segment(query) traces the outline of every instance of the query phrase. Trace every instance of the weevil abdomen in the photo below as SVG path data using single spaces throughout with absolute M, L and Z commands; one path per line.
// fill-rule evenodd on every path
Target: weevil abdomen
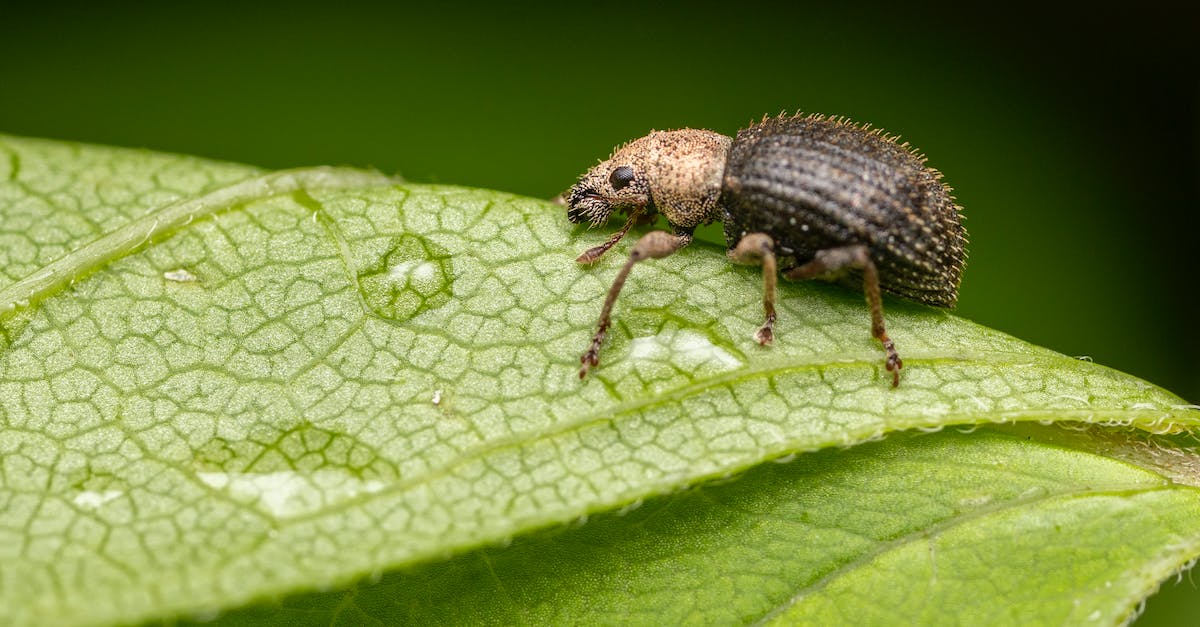
M 840 119 L 796 116 L 767 119 L 739 132 L 732 144 L 722 179 L 721 204 L 725 210 L 725 236 L 732 251 L 746 234 L 758 232 L 772 237 L 783 270 L 810 262 L 819 251 L 849 245 L 865 245 L 879 273 L 880 289 L 927 304 L 951 308 L 956 301 L 965 258 L 965 233 L 950 189 L 942 183 L 940 173 L 924 164 L 924 158 L 883 134 Z M 862 285 L 862 272 L 851 269 L 842 279 L 849 284 Z

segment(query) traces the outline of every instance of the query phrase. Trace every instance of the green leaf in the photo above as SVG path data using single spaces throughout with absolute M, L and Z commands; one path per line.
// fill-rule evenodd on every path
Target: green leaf
M 844 489 L 825 524 L 831 553 L 804 558 L 846 573 L 820 585 L 830 596 L 803 596 L 803 572 L 764 587 L 731 585 L 716 571 L 654 570 L 655 556 L 631 552 L 626 596 L 663 601 L 727 586 L 728 619 L 819 617 L 831 607 L 907 593 L 955 605 L 962 597 L 886 578 L 924 552 L 935 555 L 938 581 L 956 579 L 962 553 L 1012 558 L 1042 545 L 993 531 L 1023 516 L 1056 521 L 1064 537 L 1105 532 L 1146 537 L 1144 546 L 1084 577 L 1068 559 L 1060 577 L 1031 561 L 1009 564 L 1008 577 L 1042 576 L 1061 592 L 1032 614 L 1048 620 L 1075 615 L 1070 595 L 1136 567 L 1138 583 L 1086 605 L 1111 622 L 1176 566 L 1198 555 L 1187 516 L 1196 498 L 1191 488 L 1164 489 L 1166 469 L 1111 462 L 1112 452 L 1088 453 L 1087 474 L 1065 476 L 1032 506 L 916 510 L 872 538 L 892 548 L 854 553 L 855 539 L 904 508 L 858 509 L 870 493 L 952 503 L 963 459 L 984 459 L 1001 445 L 1014 475 L 1053 479 L 1077 461 L 992 436 L 930 438 L 965 452 L 934 457 L 919 484 L 871 484 L 871 477 L 911 472 L 901 436 L 869 448 L 799 456 L 799 476 L 778 477 L 756 466 L 783 455 L 860 443 L 897 431 L 994 422 L 1073 421 L 1168 432 L 1194 428 L 1199 414 L 1162 389 L 1092 363 L 1064 357 L 929 308 L 888 300 L 888 327 L 906 363 L 901 386 L 892 390 L 860 295 L 834 287 L 787 284 L 781 290 L 776 345 L 764 350 L 752 338 L 761 318 L 758 270 L 729 266 L 718 248 L 698 246 L 636 268 L 622 296 L 600 368 L 580 383 L 576 366 L 625 245 L 591 269 L 577 266 L 573 257 L 608 234 L 571 229 L 560 209 L 541 201 L 478 190 L 397 184 L 371 172 L 323 168 L 272 173 L 168 155 L 0 137 L 0 622 L 22 624 L 127 622 L 215 611 L 427 564 L 552 525 L 670 494 L 698 482 L 755 468 L 726 498 L 757 498 L 759 484 L 797 485 L 848 458 L 865 471 L 859 491 Z M 988 474 L 969 489 L 1000 502 L 1034 498 Z M 487 610 L 502 621 L 539 613 L 510 593 Z M 934 605 L 888 605 L 900 620 L 918 620 Z M 945 545 L 895 540 L 904 531 L 933 530 Z M 771 569 L 769 537 L 742 557 Z M 582 551 L 565 561 L 581 573 L 604 560 Z M 1002 605 L 1014 590 L 991 584 L 984 593 Z M 562 576 L 563 594 L 581 597 L 587 589 Z
M 1092 431 L 1072 433 L 1036 425 L 1030 428 L 897 435 L 845 451 L 829 450 L 798 457 L 786 464 L 762 464 L 735 479 L 653 499 L 636 509 L 593 517 L 583 526 L 533 534 L 502 548 L 485 548 L 451 559 L 394 573 L 343 591 L 303 596 L 222 616 L 217 625 L 254 624 L 571 624 L 583 622 L 664 624 L 773 622 L 787 624 L 1048 624 L 1114 623 L 1130 616 L 1141 599 L 1199 549 L 1199 491 L 1098 452 L 1142 459 L 1156 450 L 1137 437 Z

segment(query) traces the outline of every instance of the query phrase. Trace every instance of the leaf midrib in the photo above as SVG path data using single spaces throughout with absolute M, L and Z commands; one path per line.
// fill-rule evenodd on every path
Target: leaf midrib
M 447 476 L 455 469 L 499 451 L 519 448 L 608 421 L 617 423 L 620 416 L 632 414 L 657 405 L 671 403 L 722 385 L 756 378 L 773 376 L 791 371 L 815 369 L 830 366 L 826 361 L 813 361 L 782 366 L 776 365 L 735 371 L 683 386 L 668 392 L 623 403 L 601 412 L 595 412 L 541 431 L 531 439 L 527 431 L 490 439 L 488 444 L 469 449 L 447 463 L 426 473 L 390 484 L 381 490 L 340 501 L 334 507 L 338 508 L 404 492 Z M 937 427 L 1028 420 L 1048 415 L 1050 410 L 1019 410 L 945 414 L 924 422 L 914 421 L 903 428 Z M 1161 418 L 1168 408 L 1155 409 L 1101 409 L 1053 410 L 1057 418 L 1086 422 L 1103 423 L 1102 417 L 1127 418 L 1131 415 L 1144 415 L 1150 418 Z M 1053 363 L 1054 358 L 1012 353 L 986 354 L 990 362 L 999 365 L 1017 365 L 1040 360 Z M 742 470 L 776 455 L 817 450 L 843 443 L 830 441 L 827 445 L 798 449 L 793 445 L 766 452 L 762 459 L 749 461 L 737 470 Z M 654 483 L 653 488 L 674 485 L 681 478 L 693 483 L 717 476 L 678 474 L 663 474 L 663 481 Z M 849 362 L 837 362 L 838 366 L 860 366 L 873 369 L 877 367 L 876 359 Z M 323 508 L 287 520 L 318 519 L 332 510 Z M 861 442 L 874 435 L 875 430 L 858 430 L 850 432 Z M 616 507 L 628 502 L 630 495 L 622 494 L 606 506 Z M 996 355 L 1018 357 L 1013 361 L 997 360 Z M 1146 419 L 1145 424 L 1154 423 L 1154 419 Z M 984 354 L 975 358 L 982 362 Z M 1090 365 L 1096 369 L 1104 366 Z

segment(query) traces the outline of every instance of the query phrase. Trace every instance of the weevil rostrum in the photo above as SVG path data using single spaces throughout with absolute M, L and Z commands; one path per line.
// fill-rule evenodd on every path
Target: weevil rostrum
M 706 130 L 690 129 L 654 132 L 617 148 L 609 158 L 587 171 L 558 201 L 573 223 L 605 224 L 616 210 L 628 214 L 624 225 L 604 243 L 583 252 L 576 261 L 593 264 L 635 225 L 661 212 L 672 230 L 648 232 L 638 239 L 608 292 L 591 345 L 581 358 L 580 378 L 599 363 L 599 351 L 611 322 L 613 306 L 633 266 L 646 259 L 663 258 L 690 244 L 697 226 L 722 221 L 731 262 L 762 265 L 765 321 L 755 335 L 760 345 L 770 344 L 774 338 L 777 268 L 788 280 L 825 279 L 862 287 L 870 310 L 872 336 L 882 343 L 893 386 L 897 386 L 903 362 L 884 325 L 881 291 L 932 306 L 949 308 L 955 305 L 966 255 L 966 235 L 957 204 L 939 171 L 927 166 L 923 155 L 882 131 L 841 118 L 800 114 L 765 118 L 730 137 Z

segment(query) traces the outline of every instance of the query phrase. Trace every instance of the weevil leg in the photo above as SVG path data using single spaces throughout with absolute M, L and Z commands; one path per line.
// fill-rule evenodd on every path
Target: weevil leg
M 598 365 L 599 351 L 611 322 L 611 313 L 616 300 L 633 266 L 646 259 L 656 259 L 666 257 L 689 244 L 692 240 L 692 234 L 672 234 L 665 231 L 651 231 L 640 238 L 635 244 L 627 260 L 615 278 L 604 303 L 598 324 L 589 349 L 581 357 L 580 379 L 584 378 L 590 368 Z
M 729 257 L 735 263 L 751 265 L 761 265 L 763 274 L 763 302 L 765 321 L 756 334 L 756 338 L 761 345 L 767 345 L 773 342 L 773 327 L 776 320 L 776 312 L 775 308 L 777 271 L 773 240 L 764 233 L 751 233 L 741 238 L 736 247 L 727 252 Z
M 887 355 L 885 367 L 893 376 L 893 387 L 899 386 L 899 370 L 903 367 L 903 362 L 898 354 L 893 341 L 887 335 L 883 318 L 881 293 L 878 272 L 865 245 L 855 245 L 818 251 L 813 260 L 784 274 L 788 279 L 797 280 L 833 276 L 847 269 L 859 269 L 863 272 L 864 289 L 871 313 L 872 321 L 872 335 L 881 342 Z
M 576 262 L 583 264 L 591 264 L 598 260 L 601 256 L 622 239 L 634 224 L 638 223 L 638 220 L 642 213 L 642 208 L 639 207 L 631 210 L 625 224 L 604 243 L 589 249 L 585 251 L 577 257 Z

